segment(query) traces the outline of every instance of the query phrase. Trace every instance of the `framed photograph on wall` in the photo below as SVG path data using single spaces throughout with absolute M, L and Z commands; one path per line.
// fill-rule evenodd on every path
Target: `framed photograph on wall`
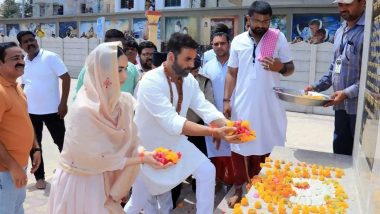
M 4 24 L 0 24 L 0 34 L 1 36 L 5 36 L 6 34 L 6 26 Z
M 56 37 L 56 24 L 54 23 L 41 23 L 40 25 L 41 29 L 45 32 L 45 36 L 50 37 Z M 38 26 L 37 24 L 37 28 L 38 30 Z
M 172 33 L 177 32 L 185 33 L 188 34 L 194 39 L 196 38 L 197 32 L 196 25 L 197 27 L 197 22 L 195 18 L 187 17 L 166 17 L 165 20 L 165 31 L 166 29 L 165 36 L 165 40 L 168 41 Z
M 134 19 L 133 20 L 133 32 L 136 39 L 138 39 L 147 40 L 149 35 L 148 23 L 146 18 L 136 18 Z M 158 28 L 157 33 L 157 39 L 160 40 L 160 31 L 161 33 L 160 26 L 160 21 L 161 23 L 160 19 L 157 24 Z
M 109 30 L 110 29 L 117 29 L 124 33 L 129 33 L 130 31 L 129 23 L 128 19 L 114 19 L 110 20 L 106 20 L 105 23 L 105 31 Z
M 7 36 L 10 37 L 17 37 L 17 35 L 20 30 L 20 25 L 18 24 L 7 24 L 6 26 L 7 32 Z
M 89 38 L 87 39 L 93 38 L 97 38 L 97 35 L 95 31 L 96 30 L 97 22 L 95 21 L 88 21 L 86 22 L 80 22 L 79 35 L 80 38 Z
M 78 35 L 79 33 L 77 23 L 78 22 L 60 22 L 59 25 L 59 37 L 63 38 L 68 37 L 72 38 L 80 36 Z
M 325 37 L 324 42 L 332 42 L 334 35 L 336 31 L 341 25 L 340 18 L 340 14 L 293 14 L 292 31 L 292 40 L 297 37 L 302 37 L 303 41 L 308 42 L 318 29 L 325 29 Z
M 270 27 L 273 28 L 278 29 L 286 36 L 287 34 L 286 23 L 287 25 L 286 16 L 287 15 L 273 15 L 271 20 Z
M 56 24 L 54 23 L 21 23 L 20 26 L 20 30 L 30 31 L 34 32 L 36 36 L 40 38 L 47 37 L 55 37 L 56 35 Z

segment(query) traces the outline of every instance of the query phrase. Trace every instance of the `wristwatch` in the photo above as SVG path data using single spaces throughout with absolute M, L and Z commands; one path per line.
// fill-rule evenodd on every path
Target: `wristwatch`
M 283 75 L 287 72 L 287 70 L 286 65 L 284 65 L 284 67 L 278 72 Z

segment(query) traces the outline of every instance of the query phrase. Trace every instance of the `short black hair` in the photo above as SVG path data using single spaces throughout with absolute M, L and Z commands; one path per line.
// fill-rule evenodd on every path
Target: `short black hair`
M 17 39 L 20 44 L 21 44 L 21 40 L 23 36 L 28 35 L 33 35 L 31 36 L 35 37 L 35 34 L 33 32 L 29 31 L 20 31 L 17 35 Z
M 223 32 L 217 32 L 212 35 L 212 40 L 217 36 L 224 36 L 229 44 L 230 42 L 230 37 L 227 33 Z
M 214 34 L 218 32 L 223 32 L 227 34 L 229 33 L 229 29 L 228 29 L 227 25 L 226 25 L 222 23 L 217 23 L 219 24 L 216 24 L 212 32 L 212 34 Z
M 218 23 L 215 27 L 212 32 L 211 39 L 212 40 L 213 40 L 215 36 L 225 36 L 229 44 L 230 40 L 229 31 L 228 27 L 224 24 L 222 23 Z
M 5 58 L 5 53 L 8 48 L 14 47 L 18 47 L 18 45 L 14 42 L 3 42 L 5 43 L 0 43 L 0 59 L 4 64 Z
M 250 6 L 248 10 L 248 14 L 249 16 L 253 16 L 254 13 L 257 13 L 263 15 L 268 15 L 272 16 L 272 9 L 269 3 L 265 1 L 254 1 Z
M 154 52 L 152 56 L 152 63 L 155 67 L 159 67 L 162 63 L 166 61 L 167 56 L 167 52 Z
M 194 61 L 194 65 L 193 69 L 198 69 L 201 65 L 202 64 L 201 61 L 201 57 L 198 53 Z
M 153 42 L 149 41 L 143 41 L 139 44 L 138 49 L 138 55 L 141 55 L 143 49 L 148 48 L 154 48 L 155 50 L 156 51 L 157 51 L 157 47 L 156 46 Z
M 120 40 L 124 38 L 124 34 L 119 30 L 115 29 L 111 29 L 106 31 L 105 36 L 104 42 L 107 42 L 112 39 L 120 39 Z
M 197 49 L 199 45 L 198 44 L 192 37 L 187 34 L 179 33 L 178 32 L 172 34 L 168 42 L 168 43 L 167 47 L 169 52 L 173 52 L 176 57 L 181 52 L 182 48 L 186 48 Z
M 137 51 L 139 46 L 138 45 L 138 44 L 134 38 L 130 36 L 128 36 L 124 39 L 126 40 L 125 42 L 125 46 L 128 47 L 132 47 L 136 49 Z

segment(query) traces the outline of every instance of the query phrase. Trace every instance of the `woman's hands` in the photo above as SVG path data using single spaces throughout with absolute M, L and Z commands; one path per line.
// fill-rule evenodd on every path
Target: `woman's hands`
M 142 164 L 147 164 L 153 168 L 158 169 L 164 169 L 169 167 L 173 165 L 173 163 L 170 163 L 170 162 L 164 165 L 164 164 L 158 161 L 155 157 L 156 152 L 154 150 L 153 152 L 147 151 L 142 151 L 144 152 L 140 153 L 140 158 L 142 162 Z

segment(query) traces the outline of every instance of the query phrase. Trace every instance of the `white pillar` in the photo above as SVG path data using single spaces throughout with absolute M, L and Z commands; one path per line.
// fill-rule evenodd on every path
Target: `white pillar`
M 115 0 L 115 9 L 114 7 L 115 12 L 119 12 L 120 10 L 120 0 Z
M 161 10 L 165 8 L 164 2 L 165 4 L 164 0 L 156 0 L 155 7 L 156 10 Z
M 190 1 L 192 0 L 181 0 L 181 8 L 190 8 L 191 6 L 191 2 Z
M 145 9 L 145 0 L 134 0 L 134 10 L 139 11 L 144 11 Z

